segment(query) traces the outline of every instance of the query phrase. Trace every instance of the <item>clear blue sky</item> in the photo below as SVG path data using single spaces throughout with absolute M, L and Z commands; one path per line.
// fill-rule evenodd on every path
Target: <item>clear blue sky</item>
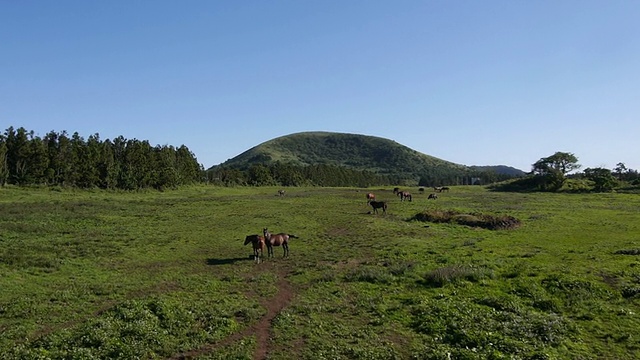
M 640 170 L 640 1 L 550 1 L 377 1 L 371 0 L 261 1 L 65 1 L 0 0 L 0 132 L 11 126 L 26 128 L 43 137 L 50 130 L 76 132 L 85 137 L 98 132 L 103 140 L 121 136 L 150 141 L 152 145 L 186 145 L 206 168 L 227 160 L 256 145 L 276 137 L 304 131 L 328 131 L 371 135 L 390 139 L 420 152 L 464 165 L 507 165 L 529 171 L 533 162 L 559 151 L 575 153 L 583 167 L 614 167 L 619 162 Z

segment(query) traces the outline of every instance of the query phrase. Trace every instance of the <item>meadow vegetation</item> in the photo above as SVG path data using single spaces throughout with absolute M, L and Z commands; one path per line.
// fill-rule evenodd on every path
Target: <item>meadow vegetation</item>
M 0 189 L 0 355 L 4 359 L 254 359 L 634 359 L 640 352 L 640 196 L 630 193 L 499 193 L 480 186 L 454 186 L 435 201 L 414 190 L 413 202 L 400 202 L 390 188 L 291 187 L 280 197 L 276 187 L 219 187 L 199 185 L 168 191 L 140 191 L 136 192 L 7 186 Z M 290 242 L 290 257 L 283 258 L 281 248 L 275 248 L 275 257 L 256 265 L 250 246 L 242 246 L 246 235 L 259 234 L 266 226 L 273 232 L 289 232 L 301 237 Z M 369 191 L 390 204 L 386 214 L 371 214 L 364 195 Z M 517 226 L 495 229 L 481 225 L 495 220 L 517 222 Z

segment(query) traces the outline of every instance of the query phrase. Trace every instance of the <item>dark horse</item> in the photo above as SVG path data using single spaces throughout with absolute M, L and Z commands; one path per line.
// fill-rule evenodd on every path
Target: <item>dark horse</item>
M 366 195 L 367 201 L 367 203 L 371 201 L 375 201 L 376 197 L 375 199 L 375 194 L 371 193 L 367 193 Z
M 289 254 L 289 248 L 288 244 L 289 238 L 298 238 L 296 235 L 283 233 L 273 234 L 269 233 L 267 228 L 264 228 L 263 231 L 264 237 L 266 241 L 266 245 L 268 250 L 268 256 L 273 258 L 273 246 L 282 246 L 284 251 L 283 257 L 287 257 Z
M 438 197 L 435 193 L 431 193 L 428 197 L 428 199 L 434 199 L 434 200 L 438 198 Z
M 244 245 L 251 243 L 253 248 L 254 256 L 254 260 L 256 263 L 260 263 L 260 260 L 263 255 L 264 250 L 265 246 L 265 237 L 260 235 L 247 235 L 245 239 Z
M 401 201 L 405 201 L 403 200 L 408 199 L 408 201 L 412 201 L 412 196 L 409 192 L 405 191 L 402 191 L 397 193 L 401 200 Z
M 385 201 L 371 201 L 368 203 L 372 206 L 373 210 L 374 213 L 377 214 L 379 208 L 382 208 L 384 214 L 385 212 L 386 214 L 387 205 Z

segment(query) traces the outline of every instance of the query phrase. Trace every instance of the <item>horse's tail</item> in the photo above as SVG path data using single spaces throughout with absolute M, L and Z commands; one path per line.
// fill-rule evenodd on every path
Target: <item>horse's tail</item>
M 291 238 L 299 238 L 299 237 L 293 234 L 289 234 L 287 235 Z

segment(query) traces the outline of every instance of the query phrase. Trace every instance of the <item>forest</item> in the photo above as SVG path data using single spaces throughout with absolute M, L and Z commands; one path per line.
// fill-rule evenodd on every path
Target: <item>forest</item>
M 85 139 L 76 132 L 70 135 L 65 131 L 59 132 L 51 131 L 42 138 L 21 127 L 17 129 L 10 127 L 0 137 L 0 185 L 11 184 L 23 186 L 36 185 L 131 190 L 150 188 L 161 190 L 202 181 L 203 169 L 192 152 L 185 146 L 175 147 L 167 145 L 151 146 L 149 142 L 135 139 L 126 139 L 120 136 L 112 140 L 101 140 L 97 133 Z
M 97 133 L 85 138 L 76 132 L 70 135 L 65 131 L 60 132 L 50 131 L 43 138 L 24 128 L 9 127 L 0 137 L 0 185 L 9 184 L 23 186 L 37 185 L 128 190 L 136 190 L 149 188 L 162 190 L 195 183 L 207 183 L 222 186 L 344 186 L 363 187 L 387 185 L 409 185 L 432 186 L 466 184 L 486 184 L 514 177 L 489 171 L 463 170 L 436 166 L 428 171 L 422 169 L 409 176 L 405 173 L 383 174 L 374 170 L 358 169 L 338 164 L 319 163 L 310 165 L 301 165 L 278 161 L 252 164 L 248 167 L 228 166 L 217 166 L 205 171 L 193 153 L 184 145 L 176 147 L 170 145 L 152 146 L 147 140 L 129 139 L 120 136 L 112 140 L 102 140 Z
M 318 142 L 315 137 L 302 137 L 311 140 L 309 144 L 295 136 L 280 140 L 293 141 L 297 150 L 290 153 L 299 156 L 306 156 L 314 151 L 308 148 L 314 144 L 319 149 L 332 149 L 334 155 L 316 159 L 312 162 L 273 160 L 273 156 L 266 153 L 252 156 L 252 161 L 222 164 L 205 170 L 196 157 L 186 146 L 159 145 L 153 146 L 147 140 L 129 139 L 119 136 L 112 140 L 102 140 L 97 133 L 85 138 L 76 132 L 70 135 L 65 131 L 60 132 L 50 131 L 43 138 L 22 127 L 18 128 L 9 127 L 0 137 L 0 186 L 7 184 L 22 186 L 53 186 L 126 190 L 154 189 L 163 190 L 196 183 L 204 183 L 219 186 L 289 186 L 364 187 L 397 185 L 406 186 L 485 185 L 497 184 L 493 189 L 508 191 L 610 191 L 623 186 L 637 187 L 640 183 L 637 169 L 629 169 L 622 163 L 618 163 L 615 169 L 588 168 L 581 171 L 575 154 L 559 152 L 532 163 L 532 171 L 524 176 L 503 173 L 480 167 L 453 166 L 443 161 L 435 161 L 429 166 L 413 159 L 410 149 L 399 146 L 383 146 L 390 141 L 371 137 L 332 137 L 330 147 Z M 386 148 L 385 156 L 370 156 L 371 168 L 366 168 L 366 153 L 375 148 Z M 359 146 L 349 143 L 357 140 Z M 334 159 L 344 159 L 338 164 Z M 373 147 L 372 142 L 381 142 Z

